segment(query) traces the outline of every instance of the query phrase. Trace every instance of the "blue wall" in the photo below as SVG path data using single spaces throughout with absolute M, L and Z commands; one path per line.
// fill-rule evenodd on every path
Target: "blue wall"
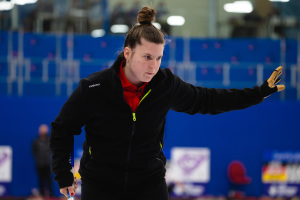
M 300 128 L 299 124 L 300 106 L 300 102 L 279 102 L 266 99 L 264 103 L 242 110 L 225 113 L 213 116 L 209 115 L 198 115 L 192 116 L 181 113 L 170 112 L 168 116 L 165 139 L 166 143 L 166 148 L 170 148 L 176 146 L 208 147 L 211 151 L 211 179 L 208 185 L 208 193 L 216 195 L 228 194 L 229 184 L 227 177 L 227 168 L 229 163 L 233 160 L 239 160 L 245 163 L 248 174 L 252 179 L 252 183 L 244 188 L 247 195 L 252 195 L 259 196 L 263 194 L 263 186 L 261 180 L 261 171 L 263 163 L 263 153 L 267 150 L 299 150 Z
M 0 145 L 10 145 L 13 150 L 13 177 L 9 193 L 14 196 L 27 196 L 31 194 L 31 189 L 35 187 L 38 188 L 38 180 L 35 167 L 33 155 L 31 151 L 31 146 L 33 141 L 38 134 L 38 126 L 43 123 L 50 125 L 50 122 L 54 120 L 55 117 L 58 113 L 63 103 L 66 99 L 58 98 L 28 97 L 22 97 L 24 98 L 0 96 L 0 111 L 1 109 L 0 122 L 1 131 L 0 138 Z M 58 195 L 59 190 L 56 183 L 55 191 Z
M 247 194 L 252 195 L 260 196 L 262 192 L 261 176 L 262 158 L 264 151 L 269 149 L 284 150 L 300 150 L 299 142 L 300 140 L 300 128 L 299 123 L 300 103 L 295 101 L 285 102 L 267 100 L 259 105 L 244 110 L 225 113 L 213 116 L 209 115 L 199 115 L 191 116 L 183 113 L 169 112 L 167 119 L 165 138 L 165 151 L 168 157 L 171 148 L 175 146 L 194 147 L 208 147 L 211 151 L 211 180 L 208 185 L 208 193 L 215 195 L 227 194 L 229 186 L 226 174 L 227 167 L 230 161 L 237 159 L 245 163 L 250 177 L 254 180 L 246 189 Z M 37 178 L 31 148 L 32 140 L 36 137 L 38 126 L 42 123 L 50 124 L 55 118 L 66 99 L 67 98 L 31 97 L 12 97 L 0 96 L 0 108 L 1 112 L 0 119 L 1 132 L 0 137 L 0 145 L 11 145 L 13 149 L 13 180 L 10 191 L 12 195 L 23 196 L 29 195 L 33 187 L 37 187 Z M 79 136 L 75 137 L 75 148 L 80 148 L 84 138 L 84 133 Z M 55 193 L 58 195 L 59 190 L 55 182 Z
M 282 102 L 278 93 L 268 98 L 262 104 L 243 110 L 226 113 L 214 116 L 206 115 L 198 115 L 192 116 L 181 113 L 170 112 L 167 117 L 164 150 L 168 158 L 170 154 L 170 149 L 177 146 L 192 147 L 208 147 L 211 151 L 211 180 L 208 185 L 207 192 L 214 195 L 224 195 L 228 194 L 229 184 L 226 172 L 229 162 L 236 159 L 240 160 L 245 163 L 249 175 L 254 181 L 245 188 L 248 195 L 259 196 L 263 194 L 261 179 L 261 169 L 263 162 L 262 156 L 265 150 L 283 150 L 300 151 L 300 128 L 299 124 L 300 102 L 296 100 L 296 89 L 291 87 L 289 77 L 290 72 L 287 66 L 286 77 L 287 90 L 285 94 L 286 99 Z M 33 59 L 30 73 L 33 81 L 24 82 L 24 96 L 17 97 L 18 93 L 17 82 L 12 83 L 12 96 L 7 96 L 7 85 L 8 63 L 7 58 L 8 32 L 0 32 L 0 145 L 11 145 L 13 149 L 13 181 L 10 188 L 10 194 L 18 196 L 26 196 L 31 194 L 31 189 L 38 186 L 38 182 L 31 150 L 31 143 L 37 135 L 38 126 L 42 123 L 50 124 L 56 117 L 65 101 L 67 100 L 65 82 L 62 86 L 62 94 L 55 97 L 55 70 L 54 59 L 57 55 L 56 42 L 56 35 L 24 34 L 24 56 Z M 257 63 L 261 63 L 266 67 L 264 77 L 265 79 L 280 62 L 280 41 L 267 39 L 243 39 L 231 40 L 199 39 L 193 38 L 190 43 L 191 61 L 204 62 L 205 70 L 197 67 L 197 81 L 201 81 L 205 85 L 209 81 L 222 82 L 222 70 L 215 66 L 214 61 L 219 65 L 225 62 L 233 65 L 230 77 L 232 82 L 237 81 L 239 87 L 251 87 L 255 85 L 256 81 L 255 67 Z M 108 67 L 108 63 L 116 58 L 116 52 L 122 48 L 124 37 L 106 37 L 94 39 L 89 36 L 75 35 L 74 42 L 68 44 L 74 46 L 74 58 L 80 61 L 80 77 L 85 77 L 98 70 Z M 184 40 L 180 38 L 173 38 L 165 47 L 163 62 L 163 67 L 166 67 L 171 55 L 171 47 L 176 40 L 175 58 L 178 63 L 184 59 Z M 285 61 L 288 65 L 295 64 L 297 59 L 297 41 L 288 40 L 286 46 L 287 51 Z M 41 61 L 45 58 L 49 59 L 49 82 L 45 83 L 41 81 L 42 71 Z M 68 43 L 65 34 L 60 41 L 62 47 L 60 57 L 66 59 Z M 18 54 L 18 33 L 13 33 L 12 55 L 16 58 Z M 84 133 L 75 138 L 75 148 L 80 148 L 84 138 Z M 55 182 L 55 193 L 59 196 L 59 190 Z M 233 67 L 239 62 L 240 68 Z

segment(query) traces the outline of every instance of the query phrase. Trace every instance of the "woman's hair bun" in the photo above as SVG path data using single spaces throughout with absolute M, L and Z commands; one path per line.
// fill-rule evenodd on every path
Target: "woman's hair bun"
M 155 20 L 155 16 L 156 12 L 155 10 L 149 7 L 144 7 L 139 11 L 137 19 L 138 23 L 143 24 L 150 24 Z

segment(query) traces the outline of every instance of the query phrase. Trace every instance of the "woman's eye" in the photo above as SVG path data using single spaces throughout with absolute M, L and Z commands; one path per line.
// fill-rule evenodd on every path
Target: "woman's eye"
M 150 59 L 150 56 L 145 56 L 146 59 Z

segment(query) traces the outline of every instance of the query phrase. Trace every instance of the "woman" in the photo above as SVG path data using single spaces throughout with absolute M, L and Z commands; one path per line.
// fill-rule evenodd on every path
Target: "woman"
M 81 80 L 78 87 L 66 102 L 58 116 L 52 124 L 50 143 L 53 157 L 52 170 L 59 185 L 61 194 L 67 195 L 68 191 L 74 195 L 76 188 L 72 188 L 73 180 L 73 175 L 70 171 L 72 167 L 68 160 L 73 147 L 74 135 L 81 134 L 81 128 L 85 125 L 86 139 L 83 146 L 84 153 L 81 159 L 79 172 L 82 178 L 82 200 L 103 199 L 122 200 L 126 199 L 135 200 L 165 200 L 169 199 L 165 179 L 165 158 L 162 151 L 165 120 L 166 115 L 170 109 L 191 114 L 201 113 L 206 114 L 216 114 L 228 111 L 242 109 L 262 102 L 264 98 L 273 93 L 284 89 L 283 85 L 275 86 L 282 69 L 280 66 L 262 86 L 240 90 L 236 89 L 220 89 L 196 87 L 185 82 L 168 69 L 160 69 L 165 42 L 163 33 L 152 25 L 155 15 L 155 11 L 148 7 L 144 7 L 139 11 L 138 18 L 139 25 L 134 26 L 127 34 L 124 45 L 124 50 L 110 68 L 93 74 L 87 78 Z

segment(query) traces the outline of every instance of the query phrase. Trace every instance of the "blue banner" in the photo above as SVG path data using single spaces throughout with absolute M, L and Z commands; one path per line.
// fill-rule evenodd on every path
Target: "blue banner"
M 273 197 L 289 197 L 300 196 L 300 152 L 286 151 L 267 151 L 264 155 L 264 164 L 262 168 L 262 181 L 264 185 L 264 191 L 265 195 Z

